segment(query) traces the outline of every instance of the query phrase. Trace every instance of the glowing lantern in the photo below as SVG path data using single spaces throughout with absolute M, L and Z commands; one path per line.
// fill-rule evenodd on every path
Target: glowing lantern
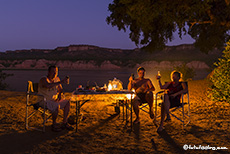
M 123 89 L 122 82 L 119 80 L 115 78 L 114 77 L 113 81 L 109 80 L 108 89 L 108 91 L 115 90 L 122 90 Z
M 112 90 L 113 87 L 112 84 L 111 80 L 109 80 L 108 89 L 108 91 Z

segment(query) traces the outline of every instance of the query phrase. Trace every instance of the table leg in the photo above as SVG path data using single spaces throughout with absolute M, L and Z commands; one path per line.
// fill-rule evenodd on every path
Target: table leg
M 155 112 L 154 121 L 156 125 L 157 112 L 157 95 L 155 95 Z
M 126 99 L 125 101 L 124 99 L 122 104 L 123 110 L 123 122 L 124 120 L 124 107 Z
M 78 130 L 78 120 L 80 112 L 80 103 L 78 102 L 81 102 L 77 100 L 76 103 L 76 133 Z
M 126 109 L 126 125 L 128 122 L 128 112 L 127 114 L 128 108 L 128 100 L 126 100 L 126 105 L 125 103 Z
M 131 120 L 131 131 L 132 129 L 133 124 L 132 119 L 132 108 L 133 100 L 131 96 L 131 106 L 130 111 L 131 109 L 131 116 L 130 114 L 131 118 L 130 116 Z

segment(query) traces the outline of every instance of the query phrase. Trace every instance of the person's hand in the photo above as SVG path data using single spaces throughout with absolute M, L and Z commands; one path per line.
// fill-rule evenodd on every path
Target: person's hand
M 160 80 L 161 76 L 157 75 L 156 74 L 156 79 L 159 80 Z
M 133 79 L 132 75 L 131 77 L 130 75 L 129 82 L 131 82 L 132 84 Z
M 56 101 L 60 101 L 62 97 L 62 93 L 59 93 L 57 97 Z
M 69 79 L 66 77 L 62 80 L 61 79 L 61 83 L 67 84 Z
M 176 94 L 172 94 L 169 96 L 175 98 L 177 95 Z

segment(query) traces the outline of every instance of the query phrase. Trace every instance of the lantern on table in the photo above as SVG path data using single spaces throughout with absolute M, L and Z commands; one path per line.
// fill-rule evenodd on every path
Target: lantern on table
M 122 84 L 123 84 L 119 79 L 115 78 L 114 77 L 113 81 L 109 80 L 108 87 L 108 91 L 115 90 L 122 90 L 123 88 Z

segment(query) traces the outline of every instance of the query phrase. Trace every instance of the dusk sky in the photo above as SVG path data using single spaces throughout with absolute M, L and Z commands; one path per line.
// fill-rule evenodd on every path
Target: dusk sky
M 110 13 L 108 10 L 108 6 L 113 0 L 0 0 L 0 51 L 3 52 L 9 50 L 32 49 L 53 49 L 62 46 L 67 46 L 71 44 L 82 44 L 95 45 L 101 47 L 111 48 L 130 49 L 136 48 L 135 43 L 131 42 L 129 38 L 129 32 L 118 31 L 117 27 L 113 27 L 106 23 L 106 18 Z M 168 45 L 190 44 L 194 42 L 189 36 L 185 36 L 182 41 L 175 35 L 175 40 L 167 44 Z

